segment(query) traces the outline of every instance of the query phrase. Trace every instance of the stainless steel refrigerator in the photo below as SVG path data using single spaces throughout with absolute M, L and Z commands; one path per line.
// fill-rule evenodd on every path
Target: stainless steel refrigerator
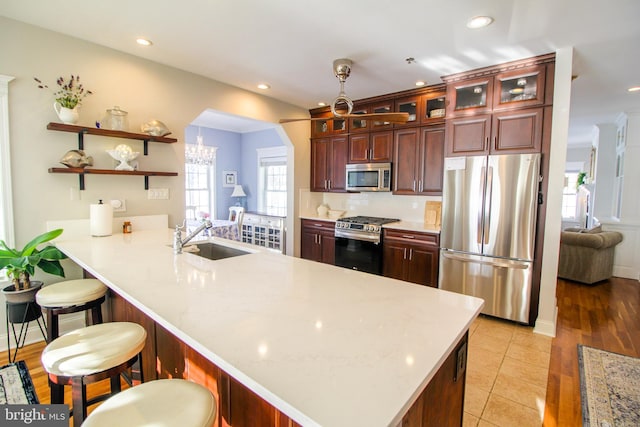
M 446 158 L 443 187 L 439 288 L 485 299 L 484 314 L 529 324 L 529 319 L 539 178 L 540 154 L 515 154 Z

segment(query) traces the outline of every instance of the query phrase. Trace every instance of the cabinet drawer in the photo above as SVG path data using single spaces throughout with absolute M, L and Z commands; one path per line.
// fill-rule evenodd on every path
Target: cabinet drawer
M 395 240 L 401 240 L 405 242 L 413 242 L 417 244 L 420 244 L 438 247 L 439 245 L 439 234 L 424 233 L 420 232 L 410 231 L 406 231 L 394 229 L 384 229 L 384 241 Z
M 316 220 L 306 219 L 302 219 L 301 222 L 302 227 L 307 229 L 319 231 L 324 230 L 334 232 L 335 228 L 335 223 L 330 221 Z

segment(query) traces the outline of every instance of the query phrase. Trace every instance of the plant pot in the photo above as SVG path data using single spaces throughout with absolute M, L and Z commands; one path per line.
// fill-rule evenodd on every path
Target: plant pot
M 68 124 L 76 124 L 79 119 L 79 113 L 77 107 L 72 109 L 67 108 L 63 107 L 57 102 L 54 103 L 54 108 L 59 118 L 63 123 Z
M 15 285 L 10 285 L 2 289 L 2 292 L 5 296 L 7 302 L 11 304 L 16 304 L 34 302 L 35 300 L 35 295 L 38 291 L 43 285 L 43 282 L 39 281 L 33 281 L 32 279 L 30 288 L 23 290 L 15 290 Z

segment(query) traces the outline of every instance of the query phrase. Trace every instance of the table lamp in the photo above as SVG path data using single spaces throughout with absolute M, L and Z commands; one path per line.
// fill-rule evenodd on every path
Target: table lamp
M 241 185 L 235 185 L 233 191 L 231 195 L 232 198 L 237 198 L 235 206 L 242 206 L 241 199 L 242 197 L 246 197 L 246 195 Z

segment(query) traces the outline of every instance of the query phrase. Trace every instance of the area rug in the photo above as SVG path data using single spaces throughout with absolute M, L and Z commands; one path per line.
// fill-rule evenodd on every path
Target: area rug
M 578 356 L 580 371 L 580 377 L 583 427 L 615 427 L 640 426 L 640 359 L 609 352 L 578 344 Z
M 0 367 L 0 404 L 39 404 L 39 403 L 31 377 L 24 361 L 20 361 Z

